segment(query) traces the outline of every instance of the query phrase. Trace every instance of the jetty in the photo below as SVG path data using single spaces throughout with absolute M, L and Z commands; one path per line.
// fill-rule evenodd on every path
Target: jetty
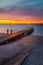
M 25 29 L 11 34 L 9 34 L 0 38 L 0 45 L 2 45 L 10 43 L 18 40 L 24 37 L 25 36 L 30 35 L 34 30 L 34 28 L 25 28 Z

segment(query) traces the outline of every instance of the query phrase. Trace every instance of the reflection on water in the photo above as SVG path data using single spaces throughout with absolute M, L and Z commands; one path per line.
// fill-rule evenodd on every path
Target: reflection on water
M 27 27 L 34 27 L 34 33 L 32 33 L 37 35 L 38 34 L 43 35 L 43 24 L 33 24 L 25 25 L 27 24 L 23 25 L 24 24 L 20 25 L 0 25 L 0 29 L 2 29 L 1 33 L 3 31 L 5 33 L 6 33 L 6 29 L 11 29 L 12 28 L 14 33 L 15 32 L 16 32 L 21 30 Z

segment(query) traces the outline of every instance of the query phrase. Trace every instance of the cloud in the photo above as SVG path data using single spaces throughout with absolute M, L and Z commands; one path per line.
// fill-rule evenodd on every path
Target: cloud
M 17 7 L 22 8 L 32 7 L 39 8 L 43 7 L 43 0 L 24 0 L 20 1 L 17 5 Z
M 4 7 L 9 6 L 18 5 L 16 4 L 22 0 L 0 0 L 0 8 L 6 8 Z
M 35 17 L 33 16 L 41 18 L 42 17 L 43 19 L 43 0 L 6 0 L 2 1 L 0 0 L 0 5 L 1 3 L 0 9 L 0 13 L 5 13 L 12 14 L 12 16 L 16 15 L 21 16 L 32 16 Z M 2 6 L 2 4 L 3 4 L 3 5 Z

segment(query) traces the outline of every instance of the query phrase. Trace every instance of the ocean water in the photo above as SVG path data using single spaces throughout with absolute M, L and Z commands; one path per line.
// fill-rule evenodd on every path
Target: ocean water
M 23 61 L 21 65 L 43 65 L 43 36 L 41 39 L 39 36 L 40 39 L 38 43 L 34 46 L 32 48 L 30 51 L 29 53 L 28 51 L 28 54 Z
M 10 44 L 8 44 L 0 46 L 0 64 L 1 65 L 1 63 L 3 63 L 7 58 L 7 61 L 10 57 L 11 58 L 18 53 L 21 52 L 22 48 L 27 47 L 31 48 L 30 47 L 32 48 L 35 44 L 41 43 L 41 40 L 43 44 L 43 38 L 42 37 L 32 36 L 26 36 L 28 37 L 24 37 L 23 39 L 17 41 Z M 1 33 L 3 30 L 3 33 L 6 33 L 6 30 L 7 28 L 10 29 L 12 28 L 14 33 L 15 32 L 16 32 L 26 28 L 27 27 L 33 27 L 34 29 L 34 31 L 32 35 L 43 35 L 43 25 L 35 24 L 36 25 L 30 24 L 32 25 L 0 25 L 0 29 L 3 29 L 1 30 L 0 31 Z M 40 40 L 40 41 L 39 42 L 39 40 Z M 15 64 L 14 63 L 14 65 L 15 65 Z M 25 64 L 24 63 L 24 65 L 25 65 Z
M 14 31 L 12 32 L 16 32 L 24 29 L 27 27 L 33 27 L 34 29 L 33 35 L 43 35 L 43 24 L 28 24 L 30 25 L 22 24 L 18 25 L 14 24 L 16 25 L 12 24 L 13 25 L 6 24 L 8 25 L 0 25 L 0 29 L 2 29 L 2 31 L 0 31 L 1 32 L 6 33 L 6 30 L 9 29 L 9 30 L 12 29 Z

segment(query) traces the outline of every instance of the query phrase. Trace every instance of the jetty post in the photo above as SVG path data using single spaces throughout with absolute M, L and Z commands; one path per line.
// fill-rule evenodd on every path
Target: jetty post
M 9 33 L 9 29 L 7 29 L 7 36 Z

